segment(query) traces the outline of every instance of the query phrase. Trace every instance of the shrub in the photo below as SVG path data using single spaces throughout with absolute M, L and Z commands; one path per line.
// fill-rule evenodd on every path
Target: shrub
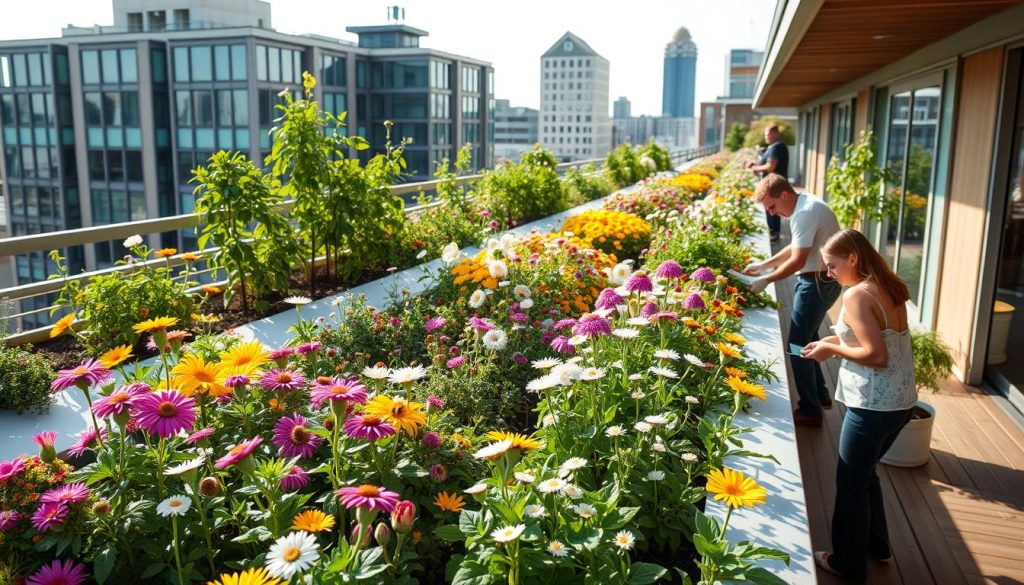
M 826 189 L 830 197 L 829 204 L 835 213 L 840 224 L 845 227 L 853 227 L 864 219 L 882 220 L 887 219 L 894 220 L 898 214 L 900 201 L 899 190 L 885 189 L 885 184 L 893 182 L 894 175 L 889 168 L 878 164 L 872 134 L 870 129 L 862 133 L 856 143 L 846 145 L 846 159 L 841 163 L 835 154 L 826 169 Z
M 725 138 L 724 143 L 724 148 L 730 152 L 734 152 L 743 147 L 744 140 L 749 128 L 741 123 L 736 122 L 731 125 Z
M 609 154 L 605 162 L 605 168 L 610 179 L 620 187 L 635 184 L 654 172 L 657 164 L 650 160 L 650 166 L 645 166 L 644 161 L 634 148 L 628 143 L 624 143 Z
M 773 124 L 778 124 L 783 143 L 790 145 L 796 144 L 795 131 L 790 123 L 780 118 L 768 116 L 757 120 L 752 123 L 744 138 L 742 147 L 766 146 L 764 139 L 764 132 L 765 128 Z
M 7 347 L 6 340 L 7 330 L 8 302 L 0 302 L 0 410 L 14 410 L 19 413 L 28 412 L 43 414 L 49 409 L 53 399 L 49 384 L 54 380 L 53 363 L 44 355 L 31 353 L 31 346 Z
M 574 207 L 604 196 L 614 191 L 615 186 L 604 172 L 596 172 L 592 164 L 584 170 L 570 169 L 562 179 L 565 186 L 567 206 Z
M 669 171 L 673 169 L 670 153 L 668 149 L 656 143 L 653 138 L 647 144 L 638 148 L 638 154 L 643 162 L 644 156 L 653 161 L 655 168 L 654 170 L 658 172 L 665 171 Z
M 911 333 L 912 350 L 915 372 L 915 379 L 919 388 L 939 391 L 939 382 L 950 376 L 954 363 L 950 348 L 943 341 L 936 331 L 918 330 Z
M 556 171 L 557 162 L 553 154 L 537 145 L 534 149 L 523 154 L 520 163 L 507 163 L 486 174 L 481 183 L 481 190 L 483 194 L 483 204 L 501 225 L 509 226 L 553 214 L 568 208 L 564 186 Z

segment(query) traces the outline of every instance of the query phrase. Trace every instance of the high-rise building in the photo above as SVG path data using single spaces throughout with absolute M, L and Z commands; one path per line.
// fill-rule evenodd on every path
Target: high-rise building
M 624 96 L 621 96 L 613 103 L 613 119 L 619 119 L 630 118 L 631 114 L 631 103 L 629 99 Z
M 731 49 L 726 59 L 725 98 L 743 98 L 752 99 L 758 74 L 763 56 L 763 52 L 751 49 Z
M 696 83 L 696 72 L 697 46 L 692 40 L 690 33 L 685 27 L 680 27 L 674 35 L 672 41 L 666 45 L 664 61 L 663 98 L 663 116 L 675 118 L 691 118 L 694 114 L 694 106 Z
M 541 58 L 541 107 L 540 136 L 542 145 L 564 161 L 604 157 L 611 148 L 612 132 L 609 116 L 609 62 L 573 33 L 567 31 Z
M 412 180 L 430 177 L 434 160 L 453 157 L 461 145 L 472 142 L 475 168 L 492 164 L 493 68 L 487 62 L 418 46 L 427 32 L 397 22 L 375 27 L 350 27 L 360 37 L 358 43 L 311 35 L 288 35 L 271 30 L 270 4 L 257 0 L 114 0 L 114 26 L 67 27 L 60 38 L 0 42 L 0 189 L 8 221 L 0 227 L 1 238 L 192 212 L 194 201 L 191 171 L 219 149 L 237 149 L 261 163 L 272 147 L 269 133 L 286 87 L 297 97 L 302 91 L 302 71 L 308 71 L 318 79 L 314 95 L 324 110 L 336 114 L 347 111 L 347 132 L 365 136 L 376 150 L 384 145 L 384 120 L 394 121 L 391 140 L 414 139 L 405 154 Z M 69 248 L 65 253 L 71 273 L 109 266 L 124 254 L 120 241 Z M 43 251 L 11 258 L 15 283 L 45 280 L 56 268 Z M 192 249 L 196 243 L 191 230 L 154 239 L 150 244 Z M 47 306 L 41 296 L 25 310 Z M 358 153 L 368 158 L 375 150 Z
M 539 140 L 539 113 L 537 109 L 525 107 L 514 107 L 510 106 L 509 100 L 497 99 L 495 103 L 494 118 L 494 160 L 495 164 L 511 160 L 517 160 L 522 153 L 531 149 Z

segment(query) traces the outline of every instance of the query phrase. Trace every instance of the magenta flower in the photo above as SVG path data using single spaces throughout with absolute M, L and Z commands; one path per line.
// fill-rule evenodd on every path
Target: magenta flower
M 666 260 L 658 266 L 655 272 L 655 276 L 660 278 L 673 279 L 682 277 L 685 273 L 680 265 L 675 260 Z
M 653 323 L 663 320 L 674 321 L 678 320 L 678 314 L 674 312 L 668 311 L 662 311 L 655 313 L 648 318 Z
M 552 328 L 555 330 L 560 330 L 566 328 L 571 328 L 577 324 L 577 320 L 572 318 L 568 318 L 559 320 L 553 324 Z M 605 290 L 611 290 L 610 288 Z M 614 294 L 614 291 L 611 292 Z
M 519 352 L 513 353 L 513 359 L 517 364 L 521 365 L 525 365 L 529 363 L 529 359 L 523 354 Z
M 194 432 L 188 435 L 186 442 L 191 445 L 193 445 L 212 436 L 216 430 L 212 427 L 207 427 Z
M 20 519 L 20 515 L 15 511 L 8 511 L 0 511 L 0 532 L 7 532 L 13 530 Z
M 28 578 L 26 585 L 79 585 L 86 581 L 88 576 L 83 565 L 76 563 L 71 560 L 63 561 L 56 559 L 49 564 L 42 567 L 35 573 Z
M 550 347 L 559 353 L 564 353 L 569 354 L 574 353 L 575 347 L 569 342 L 569 338 L 563 335 L 557 335 L 550 343 Z
M 196 419 L 195 406 L 194 400 L 185 396 L 178 392 L 166 390 L 138 396 L 132 401 L 132 411 L 140 427 L 148 433 L 163 438 L 172 436 L 183 430 L 191 429 Z
M 596 309 L 613 309 L 618 305 L 626 303 L 623 298 L 611 288 L 606 288 L 601 291 L 595 304 Z
M 447 369 L 456 369 L 464 364 L 466 360 L 465 356 L 460 355 L 447 360 L 446 365 Z
M 357 377 L 345 378 L 329 378 L 325 384 L 318 379 L 317 384 L 313 386 L 311 393 L 311 401 L 315 407 L 320 407 L 325 400 L 333 402 L 340 401 L 362 404 L 366 402 L 367 394 L 366 387 L 358 381 Z
M 426 332 L 430 332 L 435 330 L 445 325 L 447 321 L 444 317 L 437 316 L 427 320 L 424 324 L 424 328 Z
M 20 475 L 25 468 L 24 460 L 20 456 L 10 460 L 0 461 L 0 484 L 6 483 L 9 480 Z
M 637 271 L 630 276 L 625 285 L 626 290 L 633 292 L 651 292 L 653 289 L 653 284 L 645 272 L 641 271 Z
M 574 334 L 589 337 L 597 337 L 610 334 L 611 330 L 610 324 L 607 320 L 596 314 L 589 313 L 582 316 L 572 330 Z
M 702 297 L 699 293 L 694 292 L 687 296 L 684 302 L 684 308 L 688 310 L 703 310 L 707 308 Z
M 429 471 L 431 478 L 435 481 L 439 483 L 444 482 L 447 478 L 447 471 L 445 467 L 441 464 L 434 464 L 430 466 Z
M 309 477 L 305 470 L 296 465 L 291 467 L 286 476 L 281 479 L 280 484 L 282 490 L 287 492 L 298 491 L 307 485 L 309 481 Z
M 528 322 L 530 317 L 524 313 L 515 312 L 509 315 L 510 320 L 521 323 Z
M 310 354 L 319 350 L 322 346 L 321 342 L 317 341 L 311 341 L 311 342 L 300 344 L 296 349 L 296 353 L 304 356 Z
M 372 510 L 381 510 L 389 513 L 398 501 L 399 493 L 389 491 L 384 488 L 366 484 L 355 487 L 347 487 L 339 489 L 336 493 L 339 499 L 347 508 L 360 507 Z
M 47 431 L 45 432 L 40 432 L 33 437 L 33 441 L 38 444 L 42 448 L 53 448 L 55 439 L 57 435 L 57 433 L 53 431 Z
M 262 375 L 261 384 L 265 389 L 281 392 L 286 392 L 295 390 L 303 387 L 306 381 L 304 376 L 300 372 L 280 369 L 273 369 Z
M 349 417 L 345 422 L 343 428 L 347 435 L 354 438 L 375 441 L 391 435 L 395 433 L 395 428 L 389 423 L 383 419 L 375 415 L 367 414 L 359 414 Z
M 81 482 L 77 482 L 60 486 L 46 491 L 42 495 L 39 499 L 39 503 L 55 503 L 70 504 L 80 502 L 86 500 L 89 496 L 89 491 L 85 484 Z
M 33 515 L 32 520 L 33 525 L 38 532 L 43 533 L 47 532 L 51 527 L 59 525 L 63 522 L 69 510 L 65 504 L 56 502 L 51 502 L 47 503 L 42 503 Z
M 110 370 L 106 369 L 99 361 L 90 358 L 85 360 L 79 365 L 73 368 L 60 371 L 58 376 L 51 384 L 51 389 L 55 392 L 65 390 L 73 386 L 78 386 L 84 390 L 93 385 L 99 384 L 106 381 L 111 375 Z
M 226 377 L 224 384 L 225 387 L 233 389 L 245 386 L 250 383 L 250 379 L 247 375 L 237 374 Z M 231 395 L 227 394 L 224 394 L 217 398 L 223 398 Z
M 215 469 L 220 470 L 236 465 L 244 461 L 263 441 L 262 437 L 258 436 L 254 438 L 240 443 L 231 449 L 215 463 Z
M 437 396 L 433 395 L 429 395 L 426 400 L 426 402 L 430 409 L 443 410 L 445 406 L 444 400 Z
M 650 301 L 645 304 L 641 310 L 641 316 L 648 318 L 652 315 L 657 312 L 658 308 L 658 304 L 654 301 Z
M 100 429 L 98 435 L 95 428 L 90 428 L 79 433 L 77 440 L 67 449 L 68 454 L 75 458 L 80 457 L 91 447 L 93 443 L 106 437 L 108 433 L 107 429 Z
M 713 272 L 710 268 L 706 267 L 702 267 L 694 271 L 690 276 L 691 279 L 703 282 L 712 283 L 716 280 Z
M 438 433 L 432 431 L 425 434 L 422 440 L 425 446 L 431 449 L 436 449 L 440 447 L 442 443 L 442 439 Z
M 95 415 L 100 418 L 105 418 L 117 415 L 123 415 L 129 412 L 133 399 L 139 395 L 149 391 L 148 385 L 144 384 L 139 385 L 135 384 L 131 384 L 120 387 L 108 396 L 102 397 L 95 401 L 92 408 Z
M 487 320 L 474 316 L 469 319 L 469 325 L 478 331 L 485 332 L 494 329 L 495 325 Z
M 278 363 L 278 365 L 283 367 L 285 361 L 295 353 L 295 349 L 291 347 L 283 347 L 273 351 L 269 354 L 270 359 Z
M 311 458 L 322 441 L 321 437 L 310 432 L 306 427 L 307 419 L 301 415 L 295 414 L 290 417 L 282 417 L 273 428 L 274 436 L 271 443 L 279 447 L 279 454 L 283 457 L 294 457 Z

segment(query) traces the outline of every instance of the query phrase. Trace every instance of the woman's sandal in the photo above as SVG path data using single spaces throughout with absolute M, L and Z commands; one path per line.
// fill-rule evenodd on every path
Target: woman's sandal
M 813 556 L 817 566 L 827 573 L 841 577 L 844 577 L 840 572 L 831 567 L 828 561 L 831 553 L 826 551 L 816 551 Z

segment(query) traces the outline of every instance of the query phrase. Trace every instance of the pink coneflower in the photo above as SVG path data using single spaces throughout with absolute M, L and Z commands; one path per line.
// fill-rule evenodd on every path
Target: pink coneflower
M 433 395 L 429 395 L 426 400 L 426 404 L 428 405 L 429 409 L 443 410 L 445 406 L 444 400 L 437 396 Z
M 515 352 L 512 357 L 515 362 L 520 365 L 525 365 L 529 363 L 529 359 L 523 354 L 519 352 Z
M 468 321 L 469 325 L 478 331 L 484 332 L 489 331 L 495 328 L 495 325 L 488 320 L 473 316 Z
M 696 280 L 702 282 L 712 283 L 716 281 L 715 276 L 713 272 L 710 268 L 706 267 L 702 267 L 694 271 L 690 276 L 691 279 Z
M 287 492 L 298 491 L 307 485 L 309 481 L 308 475 L 304 469 L 296 465 L 290 468 L 287 474 L 281 479 L 280 483 L 281 489 Z
M 301 415 L 295 414 L 289 417 L 282 417 L 273 428 L 274 436 L 271 443 L 279 447 L 279 454 L 283 457 L 297 457 L 307 458 L 312 457 L 322 440 L 319 436 L 312 433 L 306 427 L 307 419 Z
M 100 418 L 105 418 L 117 415 L 123 415 L 129 412 L 133 399 L 137 396 L 148 390 L 145 390 L 134 384 L 130 384 L 117 389 L 112 394 L 103 397 L 95 401 L 92 408 L 95 415 Z M 148 385 L 144 385 L 148 389 Z
M 0 532 L 7 532 L 13 530 L 17 523 L 20 519 L 20 515 L 15 511 L 0 511 Z
M 442 443 L 442 439 L 438 433 L 432 431 L 424 434 L 422 441 L 425 446 L 431 449 L 436 449 L 440 447 Z
M 234 374 L 226 378 L 224 382 L 225 387 L 233 389 L 248 385 L 251 381 L 247 375 L 239 374 Z M 223 394 L 217 398 L 230 397 L 230 394 Z
M 651 292 L 653 289 L 653 284 L 645 272 L 641 271 L 637 271 L 630 276 L 625 285 L 626 290 L 633 292 Z
M 426 332 L 430 332 L 435 330 L 445 325 L 447 321 L 444 317 L 437 316 L 427 320 L 424 324 L 424 328 Z
M 86 581 L 89 575 L 85 571 L 84 566 L 71 560 L 63 561 L 56 559 L 49 564 L 42 567 L 35 573 L 28 578 L 26 585 L 79 585 Z
M 296 353 L 304 356 L 315 352 L 319 350 L 322 346 L 321 342 L 317 341 L 313 341 L 301 344 L 296 348 Z
M 577 335 L 582 335 L 588 337 L 598 337 L 604 335 L 608 335 L 612 332 L 609 322 L 605 319 L 595 314 L 589 313 L 581 316 L 578 322 L 573 328 L 573 333 Z
M 38 444 L 42 448 L 53 448 L 55 439 L 57 435 L 57 433 L 53 431 L 47 431 L 45 432 L 40 432 L 33 437 L 33 441 Z
M 577 320 L 572 318 L 565 318 L 567 319 L 562 319 L 555 322 L 552 327 L 555 330 L 559 330 L 567 328 L 571 328 L 577 324 Z M 605 290 L 611 290 L 610 288 Z
M 626 303 L 623 298 L 611 288 L 606 288 L 601 291 L 595 304 L 596 309 L 613 309 L 618 305 Z
M 509 319 L 515 322 L 524 323 L 529 321 L 529 317 L 524 313 L 516 312 L 510 314 Z
M 295 390 L 303 387 L 306 381 L 305 377 L 300 372 L 281 369 L 273 369 L 262 375 L 261 384 L 265 389 L 281 392 L 286 392 Z
M 188 435 L 186 442 L 191 445 L 193 445 L 212 436 L 216 430 L 212 427 L 207 427 L 194 432 Z
M 550 347 L 556 351 L 556 352 L 569 354 L 574 353 L 575 347 L 569 342 L 569 338 L 563 335 L 557 335 L 550 343 Z
M 324 401 L 344 401 L 350 403 L 358 403 L 362 404 L 366 402 L 367 394 L 366 387 L 358 381 L 357 377 L 345 378 L 329 378 L 325 384 L 319 379 L 312 389 L 311 394 L 311 402 L 318 408 Z
M 339 499 L 347 508 L 360 507 L 372 510 L 381 510 L 388 513 L 393 509 L 399 498 L 399 493 L 389 491 L 384 488 L 366 484 L 342 488 L 335 492 Z
M 657 312 L 658 308 L 658 304 L 654 301 L 646 302 L 641 311 L 641 316 L 648 318 L 652 315 Z
M 34 527 L 38 532 L 43 533 L 47 532 L 51 527 L 62 524 L 69 510 L 65 504 L 57 502 L 50 502 L 48 503 L 42 503 L 32 516 L 32 522 Z
M 41 503 L 55 503 L 70 504 L 80 502 L 86 500 L 89 495 L 89 491 L 85 484 L 81 482 L 67 484 L 45 491 L 38 501 Z
M 51 383 L 51 389 L 55 392 L 65 390 L 73 386 L 77 386 L 85 390 L 90 386 L 102 383 L 108 379 L 111 375 L 111 371 L 106 368 L 97 360 L 90 358 L 85 360 L 79 365 L 74 368 L 59 371 L 58 377 Z
M 447 369 L 456 369 L 464 364 L 466 360 L 465 356 L 460 355 L 447 360 L 446 365 Z
M 220 470 L 236 465 L 244 461 L 263 441 L 262 437 L 258 436 L 254 438 L 240 443 L 231 449 L 215 463 L 215 469 Z
M 674 312 L 668 311 L 660 311 L 650 316 L 649 319 L 652 323 L 656 323 L 663 320 L 670 321 L 674 321 L 678 320 L 678 314 Z
M 295 353 L 295 349 L 291 347 L 284 347 L 272 351 L 269 355 L 270 359 L 276 362 L 281 366 L 283 366 L 284 362 Z
M 699 293 L 694 292 L 687 296 L 684 302 L 684 308 L 688 310 L 703 310 L 707 308 L 702 297 Z
M 106 428 L 100 429 L 98 435 L 95 428 L 90 428 L 79 433 L 77 440 L 67 449 L 68 454 L 75 458 L 80 457 L 91 447 L 93 443 L 106 438 L 108 432 Z
M 192 398 L 187 397 L 176 391 L 169 391 L 165 390 L 137 396 L 132 402 L 132 411 L 140 427 L 148 433 L 163 438 L 172 436 L 183 430 L 191 429 L 196 419 L 195 402 Z
M 431 478 L 435 481 L 439 483 L 444 482 L 447 478 L 447 471 L 445 467 L 441 464 L 434 464 L 430 466 L 429 471 Z
M 9 480 L 20 475 L 25 468 L 24 460 L 20 456 L 10 460 L 0 461 L 0 484 L 6 483 Z
M 347 435 L 354 438 L 375 441 L 396 433 L 394 426 L 383 419 L 375 415 L 367 414 L 359 414 L 349 417 L 345 422 L 343 428 Z
M 685 273 L 680 265 L 675 260 L 666 260 L 658 266 L 655 272 L 655 276 L 661 278 L 672 279 L 682 277 Z

